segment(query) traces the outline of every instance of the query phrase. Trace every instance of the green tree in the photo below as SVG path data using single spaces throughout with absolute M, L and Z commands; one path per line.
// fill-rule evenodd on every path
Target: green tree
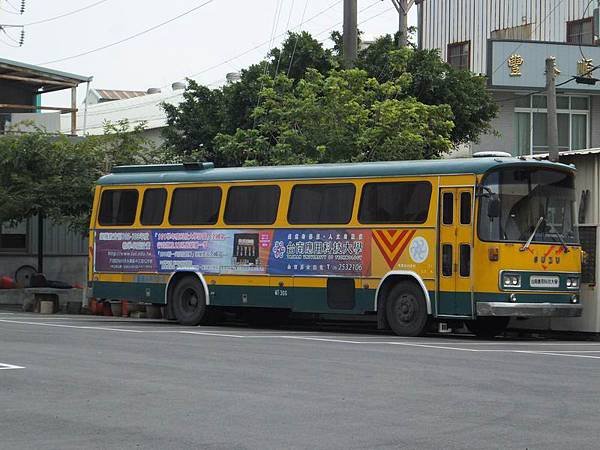
M 217 89 L 212 90 L 190 79 L 183 95 L 184 99 L 179 105 L 163 103 L 162 107 L 166 113 L 167 125 L 163 131 L 167 151 L 172 154 L 184 157 L 189 156 L 194 152 L 200 150 L 211 160 L 215 160 L 213 149 L 213 138 L 220 132 L 226 131 L 225 126 L 225 104 L 223 92 Z
M 46 133 L 41 130 L 31 133 L 8 135 L 0 139 L 0 222 L 18 222 L 38 215 L 42 215 L 56 222 L 69 224 L 73 228 L 83 232 L 88 229 L 95 182 L 101 176 L 110 172 L 114 165 L 155 163 L 162 162 L 163 157 L 142 135 L 143 125 L 131 128 L 126 120 L 115 123 L 105 123 L 105 135 L 87 137 L 83 139 L 75 140 L 62 136 L 57 137 Z
M 456 70 L 442 60 L 437 50 L 415 50 L 407 61 L 407 70 L 413 77 L 409 93 L 423 103 L 434 105 L 446 104 L 450 106 L 454 115 L 453 119 L 455 126 L 452 135 L 453 144 L 459 144 L 471 141 L 477 142 L 480 135 L 492 131 L 490 122 L 497 115 L 498 107 L 492 96 L 486 88 L 487 84 L 485 77 L 465 70 Z
M 450 135 L 453 127 L 450 108 L 445 105 L 425 105 L 402 93 L 411 80 L 408 76 L 382 84 L 362 70 L 332 71 L 327 77 L 315 70 L 308 70 L 304 79 L 296 83 L 284 75 L 277 76 L 275 80 L 265 76 L 260 105 L 252 113 L 257 125 L 255 129 L 239 130 L 233 135 L 219 134 L 215 140 L 216 151 L 227 156 L 227 165 L 291 164 L 413 159 L 438 157 L 451 148 Z
M 478 140 L 480 135 L 491 131 L 490 123 L 497 113 L 497 104 L 486 88 L 486 79 L 469 71 L 455 69 L 441 59 L 438 50 L 417 50 L 412 48 L 400 50 L 396 49 L 396 40 L 388 34 L 379 38 L 368 47 L 358 53 L 357 67 L 364 69 L 381 83 L 392 80 L 408 72 L 413 77 L 407 93 L 423 103 L 430 105 L 449 105 L 452 109 L 455 126 L 451 138 L 455 145 Z
M 225 165 L 226 161 L 220 159 L 221 155 L 214 152 L 213 139 L 220 133 L 234 134 L 237 129 L 251 129 L 256 125 L 252 113 L 259 103 L 259 94 L 264 86 L 262 79 L 264 75 L 274 76 L 280 72 L 287 75 L 296 82 L 303 78 L 307 68 L 317 69 L 320 73 L 326 73 L 335 66 L 331 52 L 326 49 L 307 32 L 295 33 L 290 32 L 280 48 L 274 48 L 270 50 L 265 61 L 250 66 L 240 72 L 240 80 L 217 89 L 210 89 L 200 85 L 193 80 L 188 80 L 188 86 L 184 94 L 184 101 L 178 105 L 162 104 L 167 116 L 167 126 L 163 133 L 167 149 L 172 156 L 182 158 L 200 157 L 214 162 L 218 165 Z

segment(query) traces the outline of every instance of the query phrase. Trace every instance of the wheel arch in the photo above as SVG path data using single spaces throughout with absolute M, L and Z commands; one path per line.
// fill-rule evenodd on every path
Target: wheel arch
M 192 276 L 196 277 L 202 286 L 205 294 L 206 305 L 210 305 L 210 298 L 209 293 L 208 286 L 204 277 L 202 273 L 191 269 L 180 268 L 171 274 L 167 283 L 165 290 L 165 304 L 168 305 L 171 292 L 173 288 L 180 279 L 188 276 Z
M 398 270 L 388 272 L 381 280 L 377 288 L 375 296 L 374 309 L 376 311 L 377 315 L 378 328 L 388 328 L 387 319 L 385 315 L 385 303 L 388 292 L 400 281 L 409 281 L 413 282 L 419 286 L 423 293 L 426 303 L 427 311 L 428 315 L 432 315 L 433 310 L 429 293 L 422 278 L 415 272 L 411 271 Z

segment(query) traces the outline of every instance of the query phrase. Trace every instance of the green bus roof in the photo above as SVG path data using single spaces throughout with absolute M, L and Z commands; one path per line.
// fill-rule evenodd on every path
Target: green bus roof
M 209 182 L 248 181 L 354 178 L 460 174 L 482 174 L 493 169 L 508 167 L 545 167 L 574 172 L 575 168 L 563 164 L 541 161 L 508 157 L 484 157 L 476 158 L 406 161 L 396 161 L 361 163 L 349 163 L 285 166 L 240 167 L 236 168 L 215 168 L 211 163 L 123 166 L 115 167 L 112 173 L 98 179 L 98 185 L 116 185 Z

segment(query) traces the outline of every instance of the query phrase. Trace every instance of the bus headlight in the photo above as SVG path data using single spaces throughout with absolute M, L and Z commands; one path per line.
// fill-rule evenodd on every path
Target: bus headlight
M 502 275 L 502 286 L 505 288 L 517 288 L 521 286 L 521 276 L 518 274 L 514 274 L 506 273 Z
M 567 288 L 576 289 L 579 287 L 579 278 L 577 277 L 568 277 L 566 281 L 566 286 Z

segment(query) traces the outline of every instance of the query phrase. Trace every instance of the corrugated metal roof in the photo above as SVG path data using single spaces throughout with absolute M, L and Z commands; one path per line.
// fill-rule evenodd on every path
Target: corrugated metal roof
M 600 154 L 600 148 L 591 148 L 589 149 L 585 149 L 566 151 L 559 152 L 559 156 L 582 156 L 587 155 Z M 549 155 L 548 153 L 539 153 L 541 154 L 529 155 L 525 156 L 525 158 L 530 159 L 548 159 Z
M 104 100 L 108 100 L 112 101 L 138 97 L 146 95 L 146 91 L 119 90 L 107 89 L 94 89 L 99 99 Z
M 121 169 L 119 173 L 113 173 L 98 179 L 98 185 L 198 182 L 245 181 L 301 179 L 379 177 L 454 174 L 481 174 L 495 168 L 504 167 L 551 167 L 574 172 L 574 168 L 563 164 L 540 161 L 525 160 L 517 158 L 465 158 L 459 159 L 409 161 L 391 161 L 363 163 L 309 165 L 229 168 L 208 168 L 197 170 L 185 170 L 183 165 L 147 166 L 148 171 L 143 171 L 143 166 Z
M 68 81 L 78 82 L 78 83 L 91 81 L 94 78 L 90 76 L 84 76 L 56 70 L 16 61 L 0 58 L 0 68 L 5 70 L 16 69 L 21 69 L 20 74 L 23 75 L 23 70 L 29 72 L 33 75 L 41 75 L 56 79 L 57 78 L 61 80 Z
M 166 115 L 161 106 L 163 102 L 177 105 L 183 101 L 183 90 L 168 91 L 115 101 L 103 102 L 87 106 L 87 122 L 86 134 L 95 135 L 104 134 L 104 122 L 109 121 L 115 123 L 125 118 L 134 126 L 145 121 L 146 129 L 162 128 L 167 125 Z M 61 132 L 70 133 L 70 114 L 61 114 Z M 85 109 L 81 106 L 77 114 L 78 134 L 83 134 L 84 114 Z

